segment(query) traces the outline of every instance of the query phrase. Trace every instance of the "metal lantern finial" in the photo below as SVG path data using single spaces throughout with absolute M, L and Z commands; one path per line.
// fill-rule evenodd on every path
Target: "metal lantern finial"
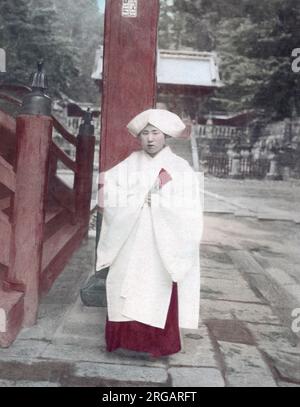
M 45 94 L 45 90 L 48 89 L 48 80 L 43 68 L 44 66 L 44 62 L 42 59 L 37 62 L 37 71 L 31 75 L 31 84 L 32 92 L 28 94 L 24 97 L 23 102 L 21 109 L 20 114 L 35 115 L 40 115 L 51 116 L 51 99 Z
M 44 68 L 44 60 L 42 59 L 38 61 L 37 66 L 37 71 L 31 75 L 31 86 L 33 89 L 37 89 L 44 90 L 48 89 L 48 80 L 43 68 Z
M 93 111 L 92 113 L 89 107 L 84 113 L 83 116 L 83 120 L 80 126 L 79 131 L 79 135 L 88 136 L 93 136 L 94 134 L 94 127 L 92 123 L 92 119 Z
M 92 123 L 92 113 L 89 107 L 84 113 L 83 118 L 83 123 L 86 125 L 91 125 Z

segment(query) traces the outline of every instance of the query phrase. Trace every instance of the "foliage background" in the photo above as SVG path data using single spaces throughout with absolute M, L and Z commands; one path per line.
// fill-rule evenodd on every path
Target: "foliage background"
M 7 57 L 7 80 L 16 81 L 28 84 L 30 75 L 35 69 L 37 60 L 41 58 L 45 59 L 45 67 L 49 80 L 49 93 L 58 97 L 65 94 L 74 99 L 84 101 L 97 101 L 99 96 L 98 90 L 90 78 L 94 63 L 95 51 L 101 43 L 103 27 L 103 16 L 98 9 L 97 0 L 0 0 L 0 47 L 6 49 Z
M 247 109 L 254 109 L 262 113 L 266 120 L 278 120 L 300 113 L 300 76 L 291 71 L 291 53 L 294 48 L 300 47 L 300 0 L 161 0 L 160 43 L 160 48 L 187 49 L 202 51 L 216 51 L 220 59 L 220 66 L 221 78 L 226 86 L 211 99 L 208 106 L 209 110 L 232 112 Z
M 200 51 L 215 51 L 219 57 L 221 78 L 226 87 L 216 93 L 206 106 L 208 111 L 238 112 L 248 108 L 258 110 L 266 120 L 277 120 L 295 115 L 300 113 L 300 75 L 291 71 L 291 53 L 294 48 L 300 47 L 300 0 L 161 0 L 161 9 L 159 29 L 159 47 L 166 49 L 186 49 Z M 65 94 L 77 100 L 94 102 L 98 101 L 99 93 L 91 78 L 96 50 L 102 42 L 103 30 L 103 14 L 99 9 L 97 0 L 0 0 L 0 47 L 7 49 L 8 79 L 26 83 L 39 58 L 44 58 L 49 79 L 49 91 L 51 95 L 59 96 Z

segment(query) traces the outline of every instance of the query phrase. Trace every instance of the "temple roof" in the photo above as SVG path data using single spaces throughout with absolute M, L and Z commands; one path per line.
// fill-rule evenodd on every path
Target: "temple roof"
M 158 84 L 164 84 L 185 85 L 207 87 L 220 87 L 221 85 L 216 55 L 214 53 L 202 52 L 178 51 L 172 51 L 160 50 L 158 54 L 157 71 Z
M 216 53 L 204 52 L 170 50 L 159 50 L 157 61 L 157 79 L 158 85 L 171 86 L 188 86 L 206 88 L 217 88 L 222 86 L 219 75 L 219 71 Z M 93 68 L 92 79 L 98 81 L 102 81 L 103 55 L 103 50 L 102 48 L 96 51 L 94 70 Z

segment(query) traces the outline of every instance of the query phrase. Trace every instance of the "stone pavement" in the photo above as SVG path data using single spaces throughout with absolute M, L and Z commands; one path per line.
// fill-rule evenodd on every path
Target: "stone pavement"
M 300 180 L 280 181 L 250 180 L 235 180 L 210 177 L 206 177 L 204 186 L 205 192 L 205 196 L 206 212 L 216 213 L 231 214 L 238 216 L 254 217 L 260 220 L 290 221 L 300 225 L 300 212 L 297 204 L 300 198 Z
M 83 307 L 78 293 L 93 272 L 95 257 L 95 241 L 93 232 L 73 257 L 46 297 L 42 301 L 37 325 L 23 331 L 10 349 L 0 349 L 0 386 L 106 386 L 150 386 L 167 387 L 190 386 L 202 387 L 213 386 L 274 386 L 300 387 L 300 334 L 292 331 L 292 311 L 300 306 L 300 255 L 299 251 L 300 227 L 294 216 L 296 205 L 300 197 L 299 183 L 220 180 L 206 177 L 204 199 L 204 234 L 201 249 L 201 295 L 200 314 L 201 322 L 198 330 L 182 330 L 183 348 L 181 352 L 173 356 L 156 359 L 135 352 L 123 351 L 109 353 L 105 351 L 104 332 L 106 308 Z M 260 212 L 269 213 L 269 217 L 259 216 Z M 177 149 L 186 148 L 186 142 Z
M 105 352 L 104 331 L 106 308 L 83 307 L 79 297 L 79 290 L 92 272 L 95 254 L 94 237 L 90 237 L 73 257 L 46 297 L 42 301 L 37 326 L 24 330 L 10 349 L 0 349 L 0 386 L 156 386 L 166 387 L 189 386 L 300 386 L 300 352 L 299 337 L 291 331 L 291 310 L 298 305 L 297 298 L 300 277 L 292 264 L 298 258 L 297 245 L 300 235 L 297 224 L 280 222 L 263 222 L 253 218 L 245 218 L 210 213 L 205 218 L 205 225 L 201 256 L 201 323 L 198 330 L 183 330 L 183 350 L 176 355 L 157 359 L 127 351 Z M 281 281 L 280 265 L 289 265 L 292 286 Z M 288 295 L 287 286 L 295 289 L 296 297 Z

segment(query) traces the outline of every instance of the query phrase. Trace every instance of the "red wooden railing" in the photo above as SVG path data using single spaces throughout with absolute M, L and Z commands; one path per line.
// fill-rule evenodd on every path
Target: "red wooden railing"
M 95 140 L 91 125 L 83 125 L 77 137 L 71 134 L 53 116 L 22 114 L 15 119 L 11 115 L 0 110 L 0 308 L 3 310 L 6 320 L 0 324 L 6 328 L 0 335 L 0 346 L 8 346 L 15 338 L 22 326 L 30 326 L 35 323 L 40 296 L 48 291 L 74 251 L 78 247 L 88 230 L 92 184 L 93 160 Z M 73 160 L 52 141 L 51 136 L 53 126 L 67 142 L 76 147 L 76 160 Z M 57 176 L 57 164 L 59 160 L 74 173 L 75 181 L 72 189 Z M 0 98 L 17 107 L 22 104 L 18 97 L 0 89 Z M 22 92 L 28 92 L 28 88 L 22 88 Z
M 9 195 L 0 200 L 0 238 L 0 263 L 4 266 L 8 267 L 9 263 L 9 244 L 11 233 L 11 225 L 9 217 L 3 210 L 7 210 L 10 206 L 11 199 Z M 0 183 L 14 193 L 16 186 L 16 179 L 15 174 L 12 167 L 5 159 L 0 156 Z

